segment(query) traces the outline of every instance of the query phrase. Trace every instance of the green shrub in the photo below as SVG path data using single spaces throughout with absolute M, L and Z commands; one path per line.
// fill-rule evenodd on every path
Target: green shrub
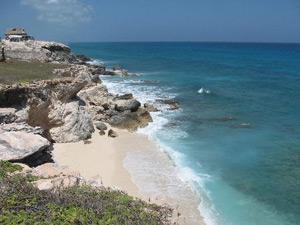
M 0 183 L 0 224 L 8 225 L 17 224 L 88 224 L 111 225 L 163 225 L 170 224 L 169 220 L 172 214 L 172 210 L 170 208 L 147 203 L 141 200 L 132 197 L 123 192 L 102 187 L 97 189 L 89 186 L 76 186 L 68 188 L 60 188 L 50 191 L 41 191 L 29 182 L 27 178 L 20 175 L 4 176 Z M 15 167 L 5 161 L 0 168 L 5 168 L 10 171 Z

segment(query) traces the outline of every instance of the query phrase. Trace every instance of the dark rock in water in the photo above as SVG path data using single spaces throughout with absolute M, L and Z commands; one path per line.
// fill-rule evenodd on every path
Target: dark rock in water
M 112 69 L 115 70 L 122 70 L 123 69 L 121 65 L 115 65 L 115 67 L 114 65 Z
M 96 122 L 95 125 L 98 130 L 102 131 L 107 130 L 107 127 L 105 123 L 101 122 Z
M 134 112 L 132 112 L 128 110 L 121 113 L 119 113 L 111 117 L 108 121 L 112 126 L 124 129 L 133 130 L 135 130 L 139 128 L 140 127 L 144 127 L 148 125 L 150 121 L 151 122 L 152 122 L 152 118 L 149 112 L 146 110 L 142 108 L 139 108 L 138 111 Z
M 80 61 L 86 62 L 91 61 L 91 58 L 88 57 L 84 55 L 76 55 L 77 59 L 82 60 Z
M 99 133 L 101 136 L 105 135 L 105 131 L 104 130 L 100 130 Z
M 105 70 L 104 75 L 112 75 L 127 76 L 129 75 L 128 71 L 124 69 L 120 66 L 115 66 L 111 69 L 109 69 Z
M 115 138 L 116 137 L 119 135 L 113 130 L 111 128 L 108 132 L 108 136 L 111 137 Z
M 169 110 L 175 110 L 179 109 L 179 103 L 174 99 L 157 99 L 156 101 L 162 104 L 165 104 L 169 106 Z
M 178 127 L 178 124 L 174 122 L 170 122 L 166 124 L 165 127 L 172 128 Z
M 158 112 L 159 110 L 157 108 L 150 104 L 149 103 L 145 103 L 144 106 L 145 109 L 149 112 Z
M 133 99 L 133 95 L 131 93 L 127 93 L 129 94 L 120 95 L 116 97 L 116 99 L 123 100 L 128 100 Z
M 115 103 L 115 109 L 120 112 L 127 111 L 125 110 L 130 110 L 132 112 L 136 112 L 139 108 L 141 105 L 142 104 L 138 101 L 134 99 L 130 100 L 116 100 Z
M 92 75 L 101 75 L 105 73 L 105 66 L 101 65 L 91 65 L 90 64 L 89 69 Z

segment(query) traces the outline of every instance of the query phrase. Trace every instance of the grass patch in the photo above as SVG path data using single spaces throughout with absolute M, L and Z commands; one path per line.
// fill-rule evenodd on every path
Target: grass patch
M 9 174 L 17 171 L 21 171 L 22 169 L 23 168 L 19 165 L 14 164 L 7 161 L 0 161 L 0 181 L 4 179 Z
M 18 174 L 13 176 L 5 176 L 0 182 L 0 224 L 6 225 L 17 224 L 88 224 L 111 225 L 165 225 L 170 224 L 169 220 L 173 211 L 169 208 L 147 203 L 138 199 L 132 197 L 123 192 L 112 190 L 108 188 L 104 188 L 96 189 L 89 186 L 75 186 L 67 189 L 59 188 L 54 191 L 41 191 L 34 187 L 26 178 Z M 4 168 L 0 166 L 3 173 L 10 171 L 11 165 L 5 164 Z
M 65 68 L 66 66 L 67 65 L 53 64 L 49 63 L 33 62 L 29 62 L 13 60 L 8 60 L 5 62 L 0 62 L 0 83 L 10 84 L 13 83 L 18 82 L 25 83 L 34 80 L 50 79 L 55 77 L 54 73 L 53 75 L 53 70 L 57 68 Z

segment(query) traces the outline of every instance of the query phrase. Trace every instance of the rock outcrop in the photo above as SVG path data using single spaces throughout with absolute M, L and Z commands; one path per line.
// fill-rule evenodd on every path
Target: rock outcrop
M 0 88 L 0 96 L 2 96 L 1 106 L 9 106 L 12 104 L 22 110 L 26 109 L 26 113 L 20 113 L 18 114 L 24 116 L 23 120 L 29 125 L 33 127 L 40 126 L 48 135 L 48 139 L 57 142 L 72 142 L 82 140 L 89 138 L 94 130 L 91 116 L 82 103 L 82 101 L 77 97 L 77 93 L 86 86 L 88 82 L 86 80 L 71 78 L 63 78 L 63 79 L 34 82 L 28 85 L 10 85 Z
M 23 162 L 31 166 L 36 166 L 42 163 L 51 161 L 51 155 L 46 154 L 51 147 L 51 142 L 74 142 L 89 139 L 95 131 L 94 124 L 101 136 L 106 134 L 110 137 L 118 137 L 117 133 L 111 129 L 107 132 L 107 124 L 113 127 L 132 130 L 147 126 L 152 120 L 149 112 L 152 108 L 147 105 L 142 106 L 140 102 L 134 98 L 132 94 L 116 95 L 110 93 L 100 80 L 99 75 L 108 74 L 104 65 L 90 65 L 86 62 L 91 60 L 84 56 L 74 56 L 69 47 L 59 43 L 38 41 L 14 42 L 4 41 L 5 53 L 8 58 L 31 61 L 37 60 L 42 62 L 59 63 L 66 63 L 68 67 L 61 69 L 57 69 L 53 71 L 57 78 L 52 80 L 33 81 L 27 84 L 0 85 L 0 160 L 10 160 L 16 162 Z M 43 189 L 50 186 L 56 182 L 72 182 L 64 176 L 61 180 L 50 180 L 36 184 Z M 113 69 L 114 74 L 123 75 L 128 75 L 128 71 L 118 67 Z
M 52 139 L 56 142 L 74 142 L 90 138 L 94 130 L 92 119 L 88 111 L 82 106 L 80 106 L 80 101 L 74 101 L 64 104 L 58 104 L 54 105 L 48 115 L 49 120 L 52 128 L 50 128 L 49 132 Z
M 14 123 L 18 130 L 26 130 L 23 123 L 27 123 L 29 127 L 40 127 L 43 131 L 42 133 L 48 140 L 61 143 L 68 142 L 73 142 L 89 139 L 94 131 L 93 121 L 100 121 L 108 123 L 115 127 L 131 130 L 135 130 L 141 127 L 145 127 L 148 123 L 152 121 L 150 114 L 131 94 L 119 95 L 112 95 L 101 82 L 97 73 L 102 71 L 104 67 L 99 67 L 84 65 L 72 65 L 67 68 L 55 71 L 60 78 L 33 82 L 29 84 L 0 85 L 0 107 L 6 107 L 0 111 L 0 120 L 4 123 Z M 22 123 L 22 125 L 16 125 Z
M 0 133 L 0 160 L 21 161 L 37 153 L 45 150 L 50 146 L 50 142 L 46 139 L 39 135 L 28 133 L 21 131 L 17 131 L 19 132 L 4 132 Z
M 5 57 L 8 59 L 13 59 L 29 61 L 51 62 L 68 63 L 82 63 L 82 60 L 71 53 L 71 49 L 67 46 L 63 44 L 54 42 L 39 41 L 35 40 L 31 40 L 29 41 L 17 42 L 3 41 L 3 46 L 5 50 Z

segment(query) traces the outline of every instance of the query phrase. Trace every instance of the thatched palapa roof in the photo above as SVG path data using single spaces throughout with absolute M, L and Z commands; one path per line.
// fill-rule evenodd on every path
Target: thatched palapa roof
M 12 28 L 8 30 L 7 30 L 5 34 L 6 35 L 27 35 L 26 31 L 24 30 L 26 29 L 20 28 Z

